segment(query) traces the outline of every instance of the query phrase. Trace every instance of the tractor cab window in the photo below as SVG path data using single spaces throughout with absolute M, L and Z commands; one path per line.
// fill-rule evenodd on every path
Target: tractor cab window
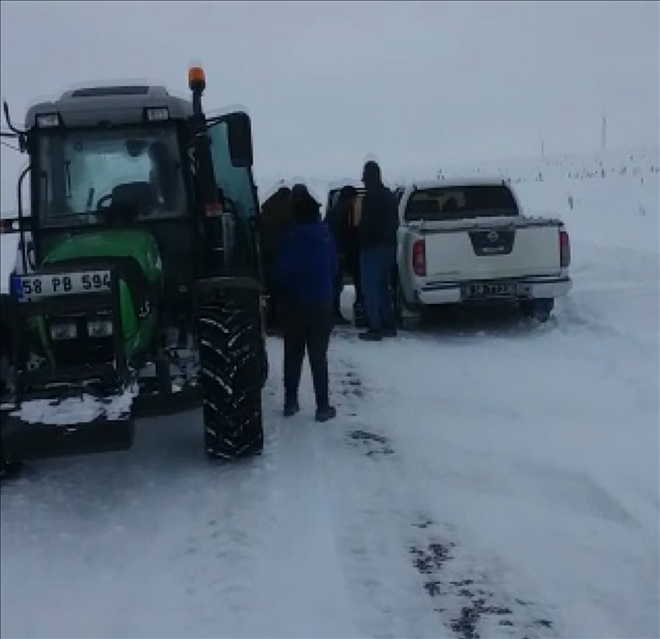
M 136 221 L 177 217 L 187 214 L 186 197 L 182 173 L 177 132 L 173 126 L 147 127 L 143 126 L 92 130 L 60 130 L 42 133 L 38 141 L 38 171 L 36 175 L 40 217 L 44 226 L 66 226 L 111 222 L 113 218 Z
M 228 130 L 226 122 L 220 121 L 209 127 L 208 131 L 215 178 L 217 186 L 221 189 L 226 205 L 237 213 L 239 219 L 246 221 L 258 214 L 258 201 L 254 192 L 252 176 L 249 167 L 237 167 L 232 164 L 229 151 Z
M 257 260 L 257 250 L 255 232 L 252 222 L 259 215 L 259 204 L 250 166 L 235 166 L 232 162 L 229 140 L 227 121 L 217 120 L 208 126 L 207 133 L 209 140 L 215 180 L 222 202 L 223 208 L 235 216 L 236 224 L 235 247 L 234 254 L 238 261 L 235 266 L 254 272 Z

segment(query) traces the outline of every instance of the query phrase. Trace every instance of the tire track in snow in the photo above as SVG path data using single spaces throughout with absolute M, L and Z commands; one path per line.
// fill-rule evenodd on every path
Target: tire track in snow
M 185 587 L 189 635 L 224 636 L 249 629 L 258 632 L 259 628 L 254 626 L 254 609 L 265 604 L 258 572 L 254 569 L 268 557 L 269 544 L 264 532 L 272 521 L 272 514 L 268 507 L 268 466 L 260 460 L 248 460 L 246 463 L 218 468 L 217 485 L 210 481 L 206 487 L 192 486 L 182 502 L 188 504 L 188 516 L 190 520 L 185 537 L 185 550 L 179 556 L 180 568 Z M 191 563 L 196 567 L 190 571 Z
M 518 639 L 557 636 L 552 622 L 541 608 L 521 598 L 506 594 L 503 584 L 494 583 L 487 570 L 477 570 L 482 558 L 468 556 L 461 546 L 460 537 L 450 525 L 440 525 L 427 515 L 420 515 L 423 496 L 406 478 L 404 458 L 395 451 L 395 446 L 387 437 L 365 424 L 357 428 L 347 427 L 345 442 L 370 459 L 361 474 L 367 475 L 370 467 L 375 489 L 368 499 L 372 506 L 361 513 L 359 503 L 351 516 L 354 523 L 352 552 L 383 552 L 383 537 L 389 537 L 386 547 L 394 568 L 393 555 L 398 562 L 407 550 L 409 566 L 423 578 L 415 583 L 408 603 L 402 605 L 405 595 L 399 601 L 399 619 L 386 604 L 387 594 L 377 590 L 377 580 L 362 584 L 371 600 L 379 603 L 380 611 L 388 621 L 383 627 L 370 630 L 370 636 L 438 636 L 438 621 L 458 639 L 477 639 L 484 636 L 504 636 Z M 346 358 L 341 363 L 346 370 L 345 377 L 339 381 L 349 414 L 356 415 L 368 407 L 358 405 L 365 398 L 363 392 L 355 393 L 354 388 L 362 389 L 362 383 L 351 360 Z M 438 615 L 437 619 L 428 617 L 429 610 Z M 402 617 L 408 620 L 408 626 L 399 624 Z M 416 534 L 410 536 L 409 529 L 414 528 Z M 346 480 L 347 474 L 344 468 L 341 475 Z M 389 532 L 378 533 L 381 526 Z
M 486 569 L 478 570 L 479 558 L 464 558 L 465 553 L 450 527 L 437 525 L 430 517 L 422 516 L 413 526 L 425 534 L 417 534 L 417 541 L 410 544 L 409 549 L 412 563 L 422 578 L 424 589 L 433 603 L 434 610 L 457 639 L 476 639 L 494 636 L 531 639 L 535 637 L 556 637 L 553 624 L 539 607 L 523 599 L 506 594 L 501 587 L 493 583 Z
M 388 461 L 397 455 L 388 444 L 388 440 L 375 431 L 360 418 L 365 400 L 369 399 L 371 391 L 364 383 L 352 358 L 343 356 L 339 361 L 339 372 L 331 377 L 340 416 L 335 426 L 325 429 L 321 448 L 333 452 L 324 456 L 325 473 L 332 490 L 328 495 L 334 515 L 335 533 L 350 596 L 356 603 L 356 624 L 360 636 L 381 637 L 398 637 L 407 636 L 430 637 L 437 636 L 437 623 L 415 587 L 414 575 L 402 549 L 400 521 L 405 518 L 404 507 L 392 490 L 392 469 Z

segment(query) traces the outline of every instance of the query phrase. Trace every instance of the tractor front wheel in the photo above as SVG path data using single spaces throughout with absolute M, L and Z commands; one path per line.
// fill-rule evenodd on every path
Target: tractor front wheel
M 212 458 L 229 460 L 260 454 L 263 448 L 262 395 L 265 356 L 258 296 L 251 291 L 231 290 L 216 292 L 211 300 L 206 300 L 198 307 L 198 323 L 201 385 L 203 397 L 204 443 L 207 454 Z

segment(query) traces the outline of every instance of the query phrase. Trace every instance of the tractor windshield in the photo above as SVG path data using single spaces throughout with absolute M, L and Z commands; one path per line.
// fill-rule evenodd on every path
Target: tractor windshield
M 101 223 L 112 212 L 121 210 L 135 220 L 149 220 L 184 216 L 187 209 L 177 133 L 175 126 L 168 125 L 114 128 L 101 130 L 87 129 L 61 130 L 41 133 L 38 142 L 38 172 L 36 176 L 40 219 L 43 226 L 63 226 Z

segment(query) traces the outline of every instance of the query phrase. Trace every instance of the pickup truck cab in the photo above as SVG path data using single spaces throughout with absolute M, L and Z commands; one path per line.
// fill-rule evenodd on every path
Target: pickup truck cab
M 568 272 L 570 261 L 570 242 L 564 223 L 558 219 L 522 215 L 516 195 L 503 180 L 465 180 L 423 181 L 406 187 L 399 195 L 399 211 L 400 223 L 398 234 L 396 305 L 401 324 L 410 326 L 417 321 L 424 307 L 447 304 L 517 302 L 523 314 L 545 322 L 551 314 L 555 299 L 568 293 L 572 285 Z

